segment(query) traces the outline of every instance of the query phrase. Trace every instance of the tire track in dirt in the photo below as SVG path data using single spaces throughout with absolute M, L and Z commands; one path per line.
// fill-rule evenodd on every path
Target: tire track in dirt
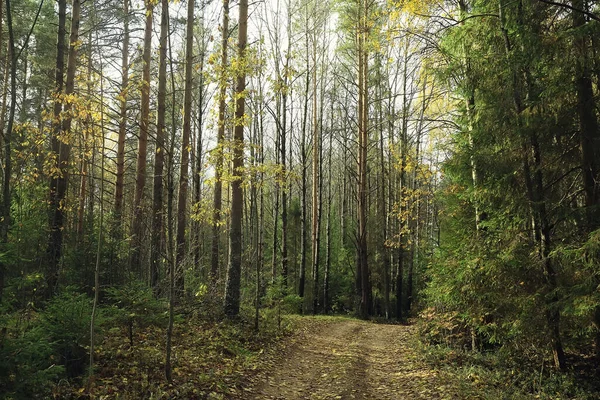
M 420 362 L 415 350 L 411 347 L 416 333 L 415 328 L 411 326 L 378 324 L 350 319 L 339 319 L 308 333 L 296 343 L 285 351 L 280 359 L 276 360 L 273 366 L 262 375 L 260 384 L 246 391 L 244 399 L 300 400 L 343 399 L 372 400 L 419 399 L 458 399 L 457 393 L 451 385 L 444 384 L 445 379 L 436 371 L 429 368 Z

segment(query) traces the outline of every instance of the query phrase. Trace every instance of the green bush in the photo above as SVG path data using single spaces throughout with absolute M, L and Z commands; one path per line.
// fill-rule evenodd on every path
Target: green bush
M 167 307 L 166 301 L 158 299 L 154 297 L 150 288 L 142 282 L 138 281 L 133 281 L 122 286 L 110 288 L 106 290 L 107 296 L 109 300 L 110 306 L 106 311 L 107 315 L 107 322 L 110 321 L 127 328 L 130 345 L 133 346 L 133 332 L 134 326 L 143 327 L 152 325 L 165 326 L 169 318 L 166 313 Z
M 51 388 L 58 379 L 65 377 L 73 378 L 84 374 L 87 363 L 87 348 L 90 339 L 89 335 L 91 311 L 91 300 L 85 295 L 77 293 L 71 288 L 49 301 L 43 311 L 37 313 L 33 307 L 16 312 L 4 314 L 0 321 L 2 328 L 0 340 L 0 393 L 10 399 L 46 398 Z
M 65 366 L 66 372 L 69 377 L 79 376 L 84 373 L 87 359 L 87 347 L 90 342 L 90 327 L 92 307 L 92 302 L 86 295 L 75 293 L 72 289 L 68 289 L 50 301 L 41 316 L 42 329 L 47 334 L 47 340 L 51 342 L 56 353 L 59 357 L 61 364 Z M 101 326 L 101 319 L 99 315 L 96 319 L 96 325 Z
M 4 332 L 0 345 L 0 394 L 9 399 L 19 399 L 42 398 L 46 396 L 55 381 L 64 375 L 65 371 L 64 365 L 60 365 L 56 355 L 54 343 L 49 340 L 43 327 L 39 324 L 22 334 L 8 333 Z

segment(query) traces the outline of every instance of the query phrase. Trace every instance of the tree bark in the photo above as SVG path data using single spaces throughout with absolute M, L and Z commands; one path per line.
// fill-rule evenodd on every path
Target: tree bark
M 176 261 L 176 269 L 179 273 L 183 273 L 183 267 L 185 255 L 185 238 L 187 215 L 188 181 L 190 137 L 191 131 L 192 95 L 193 82 L 192 77 L 193 45 L 194 11 L 194 0 L 188 0 L 186 38 L 186 54 L 185 77 L 184 112 L 184 116 L 182 137 L 181 158 L 177 214 Z
M 119 127 L 117 143 L 117 165 L 115 191 L 114 220 L 116 230 L 120 228 L 122 221 L 123 196 L 124 192 L 125 156 L 125 146 L 127 123 L 127 104 L 129 77 L 129 4 L 130 0 L 123 0 L 123 11 L 124 15 L 123 26 L 123 42 L 121 68 L 121 84 L 119 98 L 120 109 L 119 118 Z M 118 237 L 121 233 L 119 232 Z
M 318 117 L 317 79 L 316 36 L 316 32 L 314 32 L 313 43 L 313 69 L 312 73 L 313 79 L 313 116 L 312 161 L 312 224 L 311 237 L 312 259 L 313 287 L 312 296 L 313 294 L 313 314 L 316 314 L 318 310 L 318 296 L 319 292 L 318 288 L 319 274 L 319 217 L 320 202 L 319 201 L 319 181 L 320 145 L 321 135 Z
M 299 296 L 303 298 L 305 294 L 306 270 L 306 266 L 308 247 L 307 209 L 307 163 L 308 159 L 307 155 L 306 146 L 307 127 L 308 117 L 309 90 L 310 86 L 310 63 L 308 54 L 309 48 L 308 33 L 306 36 L 306 49 L 307 53 L 306 66 L 306 75 L 304 97 L 304 109 L 302 120 L 300 152 L 301 174 L 301 258 L 299 272 L 299 285 L 298 292 Z M 306 22 L 307 26 L 308 29 L 308 22 Z
M 55 291 L 58 280 L 59 266 L 62 250 L 64 221 L 65 217 L 64 203 L 68 182 L 68 168 L 71 147 L 69 143 L 69 138 L 71 127 L 71 120 L 70 111 L 72 107 L 69 102 L 65 102 L 64 107 L 60 98 L 63 80 L 62 73 L 64 66 L 64 24 L 66 17 L 61 15 L 63 9 L 66 16 L 66 7 L 65 0 L 59 0 L 59 32 L 57 44 L 57 67 L 56 71 L 57 89 L 57 97 L 54 110 L 56 121 L 52 141 L 52 150 L 56 154 L 59 173 L 51 178 L 50 189 L 50 227 L 51 231 L 48 246 L 48 262 L 46 279 L 50 295 Z M 71 26 L 69 51 L 64 95 L 68 96 L 74 94 L 77 51 L 79 36 L 80 0 L 73 0 L 72 9 Z M 64 112 L 64 119 L 60 122 L 62 108 Z
M 236 78 L 236 90 L 235 125 L 233 143 L 233 170 L 234 178 L 231 184 L 231 213 L 230 234 L 229 238 L 230 246 L 229 262 L 226 285 L 224 309 L 227 316 L 231 317 L 239 315 L 240 297 L 240 284 L 242 249 L 242 221 L 243 197 L 242 178 L 243 174 L 244 128 L 245 98 L 244 93 L 246 85 L 244 70 Z M 248 11 L 248 0 L 240 0 L 239 7 L 238 46 L 238 56 L 241 63 L 245 65 L 245 53 L 247 41 Z
M 150 281 L 154 294 L 158 296 L 159 290 L 159 279 L 163 256 L 162 245 L 164 213 L 163 200 L 165 149 L 165 127 L 166 105 L 166 73 L 168 26 L 168 21 L 169 17 L 168 10 L 169 4 L 168 0 L 161 0 L 161 18 L 160 31 L 159 54 L 158 95 L 157 100 L 158 104 L 156 140 L 153 181 L 152 231 L 150 267 Z
M 358 174 L 358 207 L 357 262 L 358 266 L 357 277 L 360 283 L 360 291 L 359 314 L 361 318 L 367 318 L 370 310 L 370 285 L 368 259 L 367 236 L 367 213 L 368 209 L 367 196 L 368 187 L 367 176 L 368 119 L 368 52 L 366 48 L 366 41 L 368 33 L 367 21 L 368 5 L 367 0 L 364 0 L 360 6 L 361 12 L 358 30 L 358 68 L 359 80 L 358 92 Z
M 223 150 L 225 131 L 226 93 L 227 89 L 227 79 L 226 72 L 227 68 L 229 27 L 229 0 L 223 0 L 223 14 L 221 60 L 221 75 L 219 81 L 219 107 L 218 130 L 216 156 L 215 175 L 214 201 L 213 206 L 214 211 L 213 218 L 211 260 L 211 281 L 214 286 L 217 282 L 219 271 L 220 232 L 222 201 L 222 183 L 221 179 L 223 167 Z
M 139 277 L 144 275 L 141 267 L 141 248 L 143 240 L 143 200 L 146 181 L 147 155 L 147 150 L 149 127 L 150 101 L 150 68 L 152 48 L 151 49 L 154 2 L 151 0 L 145 0 L 146 9 L 145 14 L 143 61 L 141 94 L 140 128 L 138 142 L 138 149 L 136 169 L 136 180 L 134 198 L 134 209 L 131 233 L 132 239 L 131 260 L 131 267 L 132 271 L 138 273 Z
M 0 243 L 5 246 L 8 242 L 8 232 L 11 221 L 11 215 L 10 211 L 11 205 L 11 194 L 10 187 L 12 170 L 11 149 L 12 133 L 16 107 L 16 67 L 17 59 L 15 49 L 15 41 L 13 28 L 11 4 L 10 0 L 6 0 L 6 14 L 9 36 L 7 60 L 10 58 L 10 85 L 11 93 L 8 122 L 6 132 L 0 129 L 0 134 L 4 135 L 4 158 L 5 156 L 4 171 L 2 213 L 2 221 L 0 229 Z M 5 280 L 6 267 L 4 263 L 0 263 L 0 302 L 2 299 Z M 0 20 L 2 17 L 2 5 L 0 2 Z M 3 109 L 5 106 L 6 101 L 3 101 Z M 6 88 L 3 95 L 6 96 Z M 0 21 L 0 31 L 2 24 Z M 0 39 L 0 48 L 2 43 Z

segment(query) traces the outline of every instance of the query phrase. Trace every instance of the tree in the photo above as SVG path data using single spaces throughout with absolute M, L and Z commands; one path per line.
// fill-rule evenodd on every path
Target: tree
M 357 250 L 357 287 L 360 298 L 359 303 L 359 315 L 363 318 L 368 318 L 370 307 L 370 289 L 367 240 L 367 216 L 368 210 L 367 193 L 368 189 L 367 172 L 368 124 L 368 111 L 369 105 L 368 94 L 369 60 L 368 45 L 367 41 L 369 32 L 369 5 L 368 0 L 360 0 L 356 30 L 358 75 L 358 98 L 357 102 L 358 124 L 358 158 L 357 171 L 358 181 L 357 185 L 358 201 L 357 211 L 358 215 Z
M 245 91 L 246 87 L 245 78 L 246 73 L 244 67 L 241 71 L 237 71 L 236 90 L 235 123 L 233 141 L 233 161 L 232 165 L 234 177 L 231 183 L 231 217 L 229 237 L 229 262 L 227 274 L 224 309 L 228 317 L 238 316 L 240 303 L 240 287 L 242 252 L 242 230 L 243 190 L 242 185 L 244 142 L 245 100 Z M 238 45 L 237 57 L 244 66 L 247 41 L 248 9 L 248 0 L 240 0 L 239 8 Z
M 130 0 L 123 0 L 123 41 L 121 67 L 121 84 L 119 98 L 120 107 L 119 124 L 119 130 L 117 144 L 117 165 L 115 189 L 115 203 L 114 207 L 115 221 L 116 227 L 120 226 L 122 219 L 123 198 L 125 167 L 125 146 L 127 126 L 127 107 L 129 76 L 129 6 Z
M 162 254 L 162 244 L 163 222 L 164 218 L 163 211 L 163 192 L 165 148 L 166 84 L 167 74 L 166 74 L 169 16 L 168 12 L 169 4 L 168 0 L 161 0 L 161 16 L 159 53 L 158 102 L 156 141 L 154 164 L 152 220 L 152 233 L 150 267 L 150 283 L 156 295 L 159 291 L 159 278 Z
M 221 46 L 221 60 L 219 80 L 219 105 L 218 128 L 215 168 L 215 186 L 214 191 L 212 240 L 211 261 L 211 276 L 212 284 L 215 285 L 217 281 L 219 271 L 220 243 L 220 230 L 222 207 L 222 181 L 223 159 L 223 151 L 226 123 L 225 119 L 226 105 L 227 79 L 228 50 L 229 28 L 229 0 L 223 0 L 223 21 L 221 29 L 222 37 Z
M 57 45 L 56 86 L 54 112 L 54 127 L 51 142 L 52 151 L 56 160 L 56 170 L 50 182 L 50 233 L 48 245 L 48 263 L 46 277 L 49 293 L 54 293 L 58 282 L 59 266 L 63 242 L 63 231 L 65 215 L 64 202 L 66 195 L 69 175 L 70 135 L 72 117 L 70 113 L 72 106 L 72 100 L 68 101 L 69 96 L 75 95 L 75 76 L 77 64 L 77 50 L 79 37 L 80 9 L 80 0 L 73 0 L 71 15 L 71 28 L 69 40 L 69 47 L 66 80 L 64 94 L 62 93 L 64 64 L 64 45 L 66 10 L 66 0 L 59 0 L 59 20 Z
M 186 38 L 185 86 L 184 103 L 184 115 L 181 150 L 181 167 L 179 179 L 177 230 L 176 248 L 177 254 L 176 258 L 177 262 L 177 273 L 183 275 L 183 269 L 185 254 L 186 232 L 188 189 L 188 176 L 190 152 L 191 119 L 192 115 L 192 96 L 193 82 L 192 78 L 193 62 L 193 39 L 194 17 L 194 0 L 188 0 Z
M 145 17 L 142 80 L 140 87 L 141 100 L 140 123 L 140 128 L 138 140 L 134 201 L 133 205 L 134 209 L 131 229 L 132 245 L 130 260 L 131 269 L 139 274 L 142 274 L 141 265 L 141 247 L 143 243 L 143 201 L 146 178 L 147 154 L 150 108 L 150 69 L 152 46 L 152 32 L 154 5 L 154 0 L 145 0 Z

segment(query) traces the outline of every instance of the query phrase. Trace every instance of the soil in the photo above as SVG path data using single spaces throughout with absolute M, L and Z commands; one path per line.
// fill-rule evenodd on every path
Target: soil
M 444 384 L 445 379 L 440 373 L 427 367 L 420 361 L 413 346 L 415 342 L 416 328 L 412 326 L 381 324 L 349 319 L 338 319 L 309 331 L 288 348 L 280 353 L 266 371 L 259 375 L 254 387 L 246 388 L 244 399 L 310 400 L 323 399 L 362 399 L 366 400 L 409 399 L 459 399 L 453 387 Z

